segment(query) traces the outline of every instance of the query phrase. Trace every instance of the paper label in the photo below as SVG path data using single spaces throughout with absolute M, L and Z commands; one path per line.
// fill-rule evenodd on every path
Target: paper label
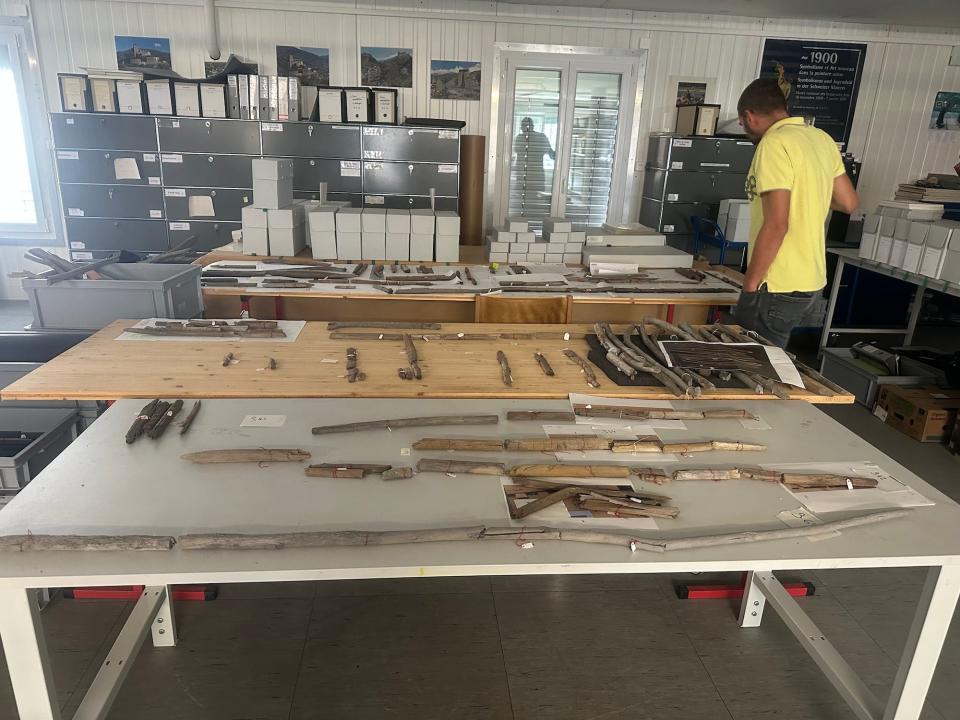
M 76 208 L 68 208 L 67 213 L 68 211 L 68 216 L 77 217 L 83 217 L 85 213 L 82 209 Z
M 337 130 L 350 130 L 354 129 L 350 126 L 338 125 L 333 125 L 330 129 Z
M 204 217 L 215 217 L 213 198 L 207 195 L 193 195 L 188 198 L 188 213 L 191 218 Z
M 170 197 L 185 197 L 186 195 L 185 189 L 179 188 L 166 188 L 165 191 L 165 196 Z
M 261 127 L 263 131 L 278 132 L 283 132 L 283 125 L 280 123 L 271 123 L 262 123 Z
M 285 423 L 287 415 L 249 415 L 244 417 L 240 425 L 242 427 L 282 427 Z
M 793 510 L 787 510 L 780 512 L 777 516 L 783 523 L 789 527 L 795 528 L 819 525 L 822 521 L 814 514 L 805 508 L 800 507 Z
M 671 224 L 665 224 L 662 231 L 665 233 L 671 233 L 675 231 L 675 226 Z
M 340 173 L 341 177 L 360 177 L 361 175 L 360 161 L 340 161 Z
M 383 164 L 378 162 L 372 162 L 370 163 L 365 163 L 365 168 L 368 170 L 376 170 L 378 171 L 383 169 Z
M 169 222 L 169 229 L 174 230 L 190 230 L 190 222 Z
M 71 241 L 70 244 L 71 249 L 81 249 L 81 250 L 85 248 L 85 243 L 81 242 L 75 242 Z
M 363 155 L 364 159 L 381 159 L 383 155 L 382 151 L 376 150 L 364 150 Z
M 455 140 L 459 138 L 459 132 L 456 130 L 438 130 L 438 139 L 445 140 Z
M 156 154 L 152 153 L 144 153 L 143 158 L 144 162 L 156 162 Z
M 730 163 L 718 163 L 706 162 L 702 162 L 699 164 L 703 167 L 730 167 Z
M 384 130 L 382 128 L 372 127 L 364 127 L 362 131 L 364 136 L 381 136 L 384 134 Z
M 878 405 L 873 412 L 874 415 L 883 422 L 886 420 L 888 413 L 886 409 Z
M 150 210 L 149 212 L 150 218 L 162 219 L 164 213 L 160 210 Z
M 57 159 L 70 160 L 79 160 L 79 153 L 76 151 L 57 151 L 56 155 Z
M 692 147 L 692 141 L 693 140 L 689 139 L 678 138 L 673 140 L 672 145 L 674 147 L 688 148 Z
M 149 176 L 148 179 L 148 184 L 158 186 L 162 183 L 160 177 L 153 176 Z
M 675 201 L 679 200 L 679 195 L 676 193 L 670 193 L 668 194 L 667 195 L 667 201 Z
M 684 163 L 680 161 L 675 161 L 671 163 L 671 169 L 675 170 L 679 170 L 683 168 Z
M 183 158 L 181 154 L 161 154 L 160 156 L 161 162 L 166 163 L 183 163 Z
M 66 124 L 70 125 L 74 125 L 75 123 L 74 119 L 72 118 L 67 118 L 66 120 Z
M 437 169 L 438 173 L 458 173 L 458 165 L 454 164 L 440 164 Z
M 372 205 L 384 205 L 384 196 L 365 196 L 365 203 Z
M 180 121 L 178 120 L 175 120 L 171 121 L 171 127 L 175 128 L 179 128 L 180 126 Z
M 93 252 L 73 252 L 72 255 L 75 260 L 93 260 Z

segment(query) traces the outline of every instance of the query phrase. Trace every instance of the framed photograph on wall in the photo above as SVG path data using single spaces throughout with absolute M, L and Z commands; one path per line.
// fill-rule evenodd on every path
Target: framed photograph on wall
M 413 49 L 406 48 L 362 47 L 360 59 L 361 85 L 366 86 L 408 88 L 413 87 Z
M 115 36 L 115 45 L 118 70 L 144 71 L 155 70 L 172 70 L 172 63 L 169 38 L 157 37 Z
M 960 131 L 960 92 L 939 91 L 936 96 L 930 116 L 929 129 Z
M 431 60 L 430 77 L 431 88 L 430 93 L 431 99 L 457 100 L 466 100 L 479 101 L 481 96 L 481 62 L 461 60 Z
M 671 76 L 667 82 L 663 108 L 662 131 L 672 131 L 675 125 L 677 107 L 716 102 L 715 98 L 717 83 L 717 78 L 697 76 Z
M 297 77 L 302 85 L 307 85 L 327 87 L 330 85 L 330 53 L 328 48 L 318 48 L 278 45 L 276 49 L 277 59 L 277 74 L 280 76 Z

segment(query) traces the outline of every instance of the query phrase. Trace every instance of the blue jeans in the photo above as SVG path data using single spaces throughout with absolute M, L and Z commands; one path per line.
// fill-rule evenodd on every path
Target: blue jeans
M 812 306 L 820 291 L 806 292 L 772 293 L 767 291 L 766 285 L 762 285 L 756 292 L 742 291 L 737 303 L 732 312 L 733 321 L 748 330 L 753 330 L 780 347 L 786 347 L 792 331 Z

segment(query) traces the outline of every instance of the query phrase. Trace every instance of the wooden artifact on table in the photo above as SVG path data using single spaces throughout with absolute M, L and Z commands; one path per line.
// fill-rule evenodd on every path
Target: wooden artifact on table
M 408 479 L 414 477 L 414 469 L 410 467 L 405 466 L 403 467 L 394 467 L 389 470 L 383 472 L 381 475 L 382 480 L 388 481 L 402 479 Z
M 375 321 L 333 321 L 327 323 L 327 331 L 346 329 L 379 328 L 404 329 L 437 330 L 441 329 L 441 323 L 425 322 L 411 322 L 389 321 L 373 322 Z
M 588 385 L 595 388 L 601 387 L 593 371 L 584 359 L 579 356 L 573 349 L 564 349 L 563 353 L 570 361 L 579 366 L 585 378 Z
M 681 454 L 716 451 L 732 451 L 759 452 L 767 450 L 765 445 L 735 441 L 712 440 L 691 442 L 664 443 L 655 436 L 646 436 L 633 440 L 617 440 L 589 435 L 572 435 L 559 437 L 510 439 L 488 438 L 422 438 L 413 443 L 413 449 L 476 452 L 549 452 L 609 450 L 615 453 L 642 453 Z
M 201 408 L 201 400 L 196 400 L 186 418 L 182 421 L 179 432 L 180 436 L 184 434 L 189 430 Z
M 154 336 L 167 337 L 227 337 L 250 338 L 277 338 L 286 337 L 286 332 L 276 326 L 270 327 L 258 324 L 254 325 L 238 322 L 229 324 L 173 323 L 156 324 L 139 328 L 133 327 L 125 328 L 124 332 Z
M 346 463 L 323 463 L 321 464 L 311 464 L 304 469 L 305 475 L 313 477 L 346 478 L 358 479 L 370 474 L 381 474 L 391 470 L 392 466 L 384 464 Z
M 498 350 L 497 353 L 497 360 L 500 366 L 502 383 L 507 386 L 512 386 L 513 378 L 507 357 L 503 352 Z
M 405 352 L 409 365 L 407 368 L 401 368 L 397 371 L 401 379 L 422 379 L 422 371 L 418 362 L 419 359 L 417 350 L 410 335 L 405 332 L 402 336 Z
M 562 411 L 532 410 L 524 411 L 508 411 L 505 418 L 509 421 L 525 421 L 551 423 L 556 422 L 562 423 L 575 421 L 576 417 L 574 413 Z
M 669 368 L 632 343 L 628 332 L 621 338 L 617 337 L 608 323 L 599 322 L 594 324 L 594 330 L 598 341 L 606 353 L 606 359 L 628 378 L 634 378 L 638 372 L 647 373 L 678 397 L 688 396 L 695 397 L 699 395 L 700 389 L 686 382 Z
M 478 283 L 471 270 L 468 266 L 464 266 L 463 273 L 467 280 L 470 284 L 476 286 Z
M 508 468 L 507 474 L 512 477 L 575 477 L 586 478 L 590 477 L 613 478 L 624 478 L 630 476 L 630 469 L 623 465 L 608 465 L 586 464 L 566 463 L 562 464 L 523 464 Z
M 767 450 L 766 445 L 733 441 L 712 440 L 708 441 L 667 443 L 644 441 L 621 440 L 612 442 L 610 449 L 615 453 L 648 452 L 655 452 L 667 454 L 681 454 L 716 451 L 734 451 L 761 452 Z
M 298 462 L 311 458 L 311 453 L 301 449 L 290 449 L 242 448 L 199 451 L 182 455 L 182 458 L 198 464 L 231 463 L 259 463 L 282 462 Z
M 236 358 L 235 354 L 232 352 L 228 352 L 224 357 L 222 361 L 222 366 L 227 367 L 231 365 Z
M 799 490 L 850 490 L 876 488 L 879 482 L 873 478 L 841 475 L 829 473 L 808 473 L 786 472 L 756 468 L 705 468 L 703 469 L 688 469 L 675 471 L 673 480 L 733 480 L 744 479 L 778 483 Z
M 565 483 L 554 483 L 528 478 L 519 478 L 517 483 L 503 486 L 510 516 L 514 519 L 520 519 L 562 502 L 569 511 L 588 511 L 593 514 L 617 517 L 653 517 L 671 519 L 679 515 L 679 508 L 668 505 L 670 497 L 637 492 L 631 486 L 595 485 L 583 486 Z M 531 500 L 527 504 L 519 505 L 518 500 Z
M 182 399 L 178 399 L 169 405 L 167 409 L 159 419 L 147 432 L 148 437 L 152 439 L 157 439 L 161 437 L 173 420 L 179 413 L 184 405 Z
M 383 429 L 388 430 L 415 427 L 424 427 L 458 425 L 481 425 L 498 424 L 500 415 L 484 414 L 482 415 L 463 415 L 429 416 L 363 421 L 336 425 L 320 426 L 312 428 L 312 433 L 316 435 Z
M 535 352 L 534 357 L 540 367 L 546 376 L 552 377 L 555 376 L 555 372 L 545 356 L 540 352 Z
M 125 435 L 125 443 L 131 444 L 142 435 L 147 424 L 160 401 L 159 399 L 154 399 L 144 406 L 127 431 Z
M 278 362 L 273 358 L 271 356 L 268 360 L 267 364 L 264 369 L 269 370 L 275 370 L 278 366 Z
M 660 485 L 670 481 L 671 477 L 667 475 L 661 470 L 652 468 L 638 467 L 632 467 L 631 472 L 638 477 L 639 481 L 650 482 Z
M 700 409 L 682 410 L 657 408 L 588 404 L 574 404 L 574 415 L 585 417 L 616 418 L 646 420 L 660 419 L 673 420 L 699 420 L 740 419 L 757 420 L 756 416 L 746 410 L 740 409 Z
M 435 472 L 453 474 L 504 475 L 506 466 L 500 463 L 469 461 L 460 461 L 440 459 L 431 459 L 427 458 L 418 460 L 416 472 Z
M 348 382 L 353 383 L 358 381 L 362 381 L 366 379 L 365 373 L 361 372 L 358 367 L 358 353 L 355 347 L 348 347 L 346 350 L 346 369 Z

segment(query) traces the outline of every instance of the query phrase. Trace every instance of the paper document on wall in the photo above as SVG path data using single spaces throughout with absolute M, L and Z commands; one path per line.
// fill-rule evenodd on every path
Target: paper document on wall
M 198 195 L 188 197 L 188 210 L 190 218 L 199 217 L 215 217 L 215 212 L 212 197 L 204 195 Z
M 136 159 L 128 157 L 114 158 L 115 179 L 120 180 L 139 180 L 141 177 Z

